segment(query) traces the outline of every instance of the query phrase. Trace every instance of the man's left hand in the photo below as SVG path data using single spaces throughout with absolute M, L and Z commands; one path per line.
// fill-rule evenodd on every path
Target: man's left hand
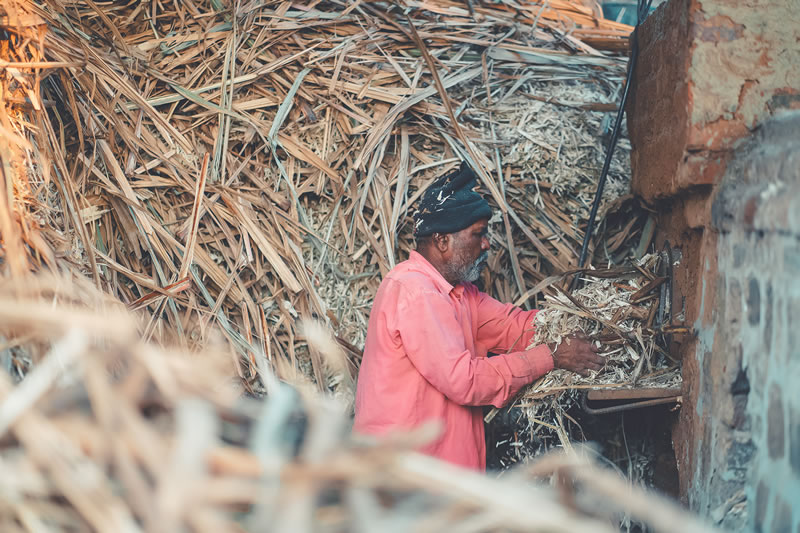
M 554 351 L 551 346 L 554 362 L 554 367 L 565 369 L 575 372 L 583 376 L 588 376 L 591 370 L 600 370 L 605 364 L 605 359 L 598 354 L 599 349 L 584 335 L 569 335 Z

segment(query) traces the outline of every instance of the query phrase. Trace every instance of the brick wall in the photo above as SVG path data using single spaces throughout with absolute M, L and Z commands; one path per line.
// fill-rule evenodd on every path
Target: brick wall
M 714 0 L 668 0 L 639 29 L 640 57 L 627 114 L 632 144 L 633 190 L 658 209 L 658 247 L 667 239 L 682 250 L 683 263 L 676 272 L 675 309 L 683 309 L 687 322 L 696 328 L 697 337 L 678 339 L 671 349 L 683 359 L 684 404 L 672 437 L 680 474 L 680 493 L 688 505 L 730 530 L 800 533 L 800 460 L 800 269 L 800 111 L 800 10 L 790 2 Z

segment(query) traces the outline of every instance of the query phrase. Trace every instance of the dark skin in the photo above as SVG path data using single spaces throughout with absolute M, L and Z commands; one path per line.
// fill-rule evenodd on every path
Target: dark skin
M 417 250 L 426 260 L 434 266 L 451 285 L 455 285 L 462 281 L 458 273 L 468 265 L 474 263 L 483 252 L 488 252 L 490 245 L 488 238 L 488 219 L 481 219 L 465 229 L 455 233 L 435 233 L 418 243 Z
M 483 253 L 491 249 L 487 234 L 488 230 L 488 219 L 483 218 L 461 231 L 449 234 L 437 233 L 418 241 L 417 252 L 436 268 L 452 286 L 464 280 L 464 275 Z M 600 370 L 605 363 L 604 358 L 598 355 L 598 348 L 586 337 L 582 335 L 568 336 L 559 346 L 549 346 L 553 355 L 555 368 L 566 369 L 587 376 L 590 370 Z

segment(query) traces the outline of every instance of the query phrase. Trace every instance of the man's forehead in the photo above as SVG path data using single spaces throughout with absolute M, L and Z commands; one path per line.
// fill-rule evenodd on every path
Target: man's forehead
M 487 230 L 489 226 L 489 218 L 482 218 L 477 220 L 465 228 L 460 231 L 455 232 L 464 235 L 477 231 L 481 231 L 482 232 Z
M 459 231 L 453 232 L 449 234 L 456 235 L 460 234 L 465 235 L 472 232 L 476 231 L 480 231 L 482 232 L 487 230 L 490 222 L 490 218 L 481 218 L 475 222 Z M 442 233 L 441 235 L 446 235 Z
M 477 221 L 467 228 L 473 230 L 479 229 L 482 230 L 487 228 L 489 223 L 489 219 L 487 218 L 482 218 Z

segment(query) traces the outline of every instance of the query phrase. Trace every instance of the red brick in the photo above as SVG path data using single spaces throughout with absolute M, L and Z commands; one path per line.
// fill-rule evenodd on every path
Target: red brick
M 673 186 L 675 190 L 679 190 L 687 188 L 694 185 L 709 185 L 717 183 L 722 176 L 726 168 L 728 158 L 728 154 L 724 152 L 712 152 L 704 151 L 697 153 L 691 153 L 686 156 L 679 168 Z
M 762 122 L 782 109 L 800 109 L 800 70 L 795 67 L 800 61 L 800 54 L 792 27 L 785 22 L 795 17 L 788 4 L 774 4 L 767 10 L 755 10 L 739 2 L 719 0 L 670 0 L 649 17 L 639 30 L 639 57 L 627 112 L 632 151 L 633 190 L 648 201 L 667 198 L 693 186 L 717 183 L 725 169 L 725 154 Z
M 705 124 L 690 124 L 686 148 L 688 150 L 709 150 L 716 151 L 729 149 L 734 142 L 748 135 L 750 131 L 740 119 L 727 120 L 721 119 L 714 122 Z

